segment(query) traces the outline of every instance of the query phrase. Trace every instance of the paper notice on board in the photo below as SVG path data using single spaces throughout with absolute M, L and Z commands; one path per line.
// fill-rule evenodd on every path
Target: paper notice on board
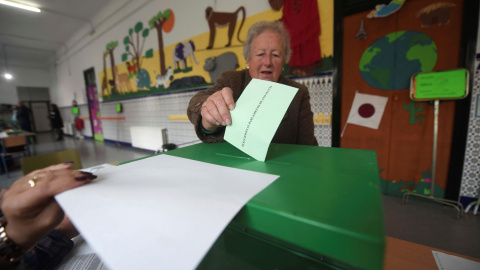
M 256 79 L 252 79 L 236 103 L 234 110 L 230 112 L 232 119 L 232 124 L 226 127 L 224 139 L 247 154 L 260 161 L 265 161 L 269 146 L 277 130 L 279 125 L 285 114 L 298 89 L 290 86 L 273 82 Z

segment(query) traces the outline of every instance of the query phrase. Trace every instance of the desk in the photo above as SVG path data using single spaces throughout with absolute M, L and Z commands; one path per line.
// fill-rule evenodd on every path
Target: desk
M 164 154 L 225 166 L 278 175 L 281 175 L 275 182 L 251 199 L 234 218 L 199 265 L 198 269 L 313 269 L 338 267 L 347 268 L 382 269 L 385 244 L 384 228 L 380 184 L 375 151 L 278 144 L 271 144 L 266 162 L 256 161 L 228 143 L 207 144 L 202 143 L 168 152 Z
M 0 142 L 3 143 L 3 139 L 7 137 L 25 135 L 27 138 L 27 146 L 29 157 L 30 155 L 34 155 L 36 154 L 35 143 L 34 137 L 36 134 L 32 132 L 21 130 L 15 130 L 13 131 L 4 131 L 0 132 Z M 30 149 L 30 145 L 32 145 L 32 149 Z
M 384 270 L 401 270 L 405 269 L 414 270 L 426 270 L 430 269 L 434 270 L 438 270 L 437 264 L 432 254 L 432 250 L 437 251 L 471 260 L 473 261 L 480 262 L 480 259 L 473 258 L 438 249 L 398 239 L 391 237 L 387 237 L 387 246 L 386 248 Z

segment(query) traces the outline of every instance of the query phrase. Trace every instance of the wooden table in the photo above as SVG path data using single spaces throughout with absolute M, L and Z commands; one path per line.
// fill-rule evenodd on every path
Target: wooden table
M 432 250 L 460 257 L 474 261 L 480 262 L 480 259 L 478 259 L 430 247 L 410 242 L 387 236 L 387 242 L 385 255 L 384 270 L 394 270 L 399 269 L 399 270 L 432 269 L 438 270 L 438 267 L 433 255 Z
M 31 155 L 35 155 L 36 153 L 35 144 L 35 140 L 34 136 L 37 134 L 29 131 L 19 130 L 8 130 L 10 131 L 6 131 L 0 132 L 0 140 L 7 137 L 16 136 L 21 136 L 23 135 L 27 137 L 27 147 L 29 152 L 29 156 Z

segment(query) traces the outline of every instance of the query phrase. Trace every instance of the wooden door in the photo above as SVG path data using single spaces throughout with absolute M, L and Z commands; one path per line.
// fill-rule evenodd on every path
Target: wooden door
M 376 150 L 383 190 L 386 194 L 399 195 L 406 191 L 412 191 L 429 196 L 431 176 L 433 144 L 433 105 L 428 102 L 414 102 L 409 99 L 409 79 L 415 72 L 447 70 L 459 67 L 459 54 L 461 40 L 463 0 L 438 1 L 430 0 L 405 1 L 399 10 L 385 17 L 367 18 L 371 10 L 344 17 L 342 68 L 342 97 L 341 128 L 345 127 L 356 92 L 384 97 L 388 99 L 379 127 L 375 129 L 348 123 L 339 144 L 344 148 L 370 149 Z M 440 103 L 435 196 L 443 198 L 446 185 L 449 163 L 455 106 L 454 101 L 444 101 Z M 359 36 L 362 19 L 366 38 Z

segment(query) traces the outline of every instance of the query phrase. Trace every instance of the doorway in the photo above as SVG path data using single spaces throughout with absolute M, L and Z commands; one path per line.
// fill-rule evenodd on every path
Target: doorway
M 49 88 L 41 87 L 17 87 L 17 92 L 18 100 L 23 102 L 30 110 L 30 116 L 32 127 L 32 131 L 37 132 L 43 132 L 51 130 L 50 123 L 48 118 L 49 112 L 50 97 L 49 92 Z
M 104 140 L 103 136 L 103 132 L 102 125 L 100 117 L 100 108 L 98 98 L 96 83 L 96 78 L 94 68 L 91 68 L 84 71 L 84 76 L 87 92 L 89 112 L 91 128 L 93 132 L 93 136 L 95 140 L 100 141 Z
M 38 133 L 39 132 L 43 132 L 52 130 L 51 129 L 51 127 L 50 122 L 48 117 L 49 113 L 49 102 L 47 101 L 30 101 L 32 102 L 28 102 L 28 107 L 29 107 L 31 111 L 34 128 L 33 130 Z

